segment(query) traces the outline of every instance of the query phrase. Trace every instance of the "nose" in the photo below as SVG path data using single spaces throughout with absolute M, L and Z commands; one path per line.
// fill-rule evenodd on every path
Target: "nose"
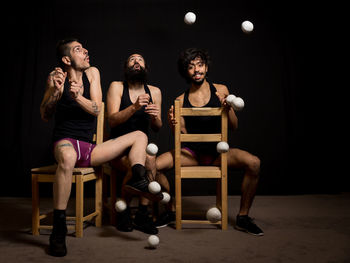
M 83 48 L 84 54 L 88 54 L 88 50 L 84 48 L 84 50 Z

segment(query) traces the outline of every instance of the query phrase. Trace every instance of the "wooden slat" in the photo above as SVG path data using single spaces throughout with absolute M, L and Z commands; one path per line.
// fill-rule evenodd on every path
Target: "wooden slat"
M 182 223 L 189 224 L 209 224 L 220 225 L 221 223 L 221 221 L 220 221 L 213 223 L 207 220 L 181 220 Z
M 180 109 L 182 117 L 183 116 L 220 116 L 222 111 L 222 109 L 220 108 L 214 108 L 207 107 L 203 108 L 182 108 Z
M 220 167 L 210 166 L 191 166 L 189 167 L 181 167 L 181 178 L 221 178 L 221 171 Z
M 222 140 L 222 138 L 221 134 L 181 134 L 180 137 L 182 142 L 218 142 Z

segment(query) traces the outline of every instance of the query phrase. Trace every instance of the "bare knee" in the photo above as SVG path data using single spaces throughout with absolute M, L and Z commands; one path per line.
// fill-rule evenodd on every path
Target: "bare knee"
M 75 166 L 76 160 L 76 155 L 75 151 L 64 151 L 59 154 L 58 163 L 59 168 L 65 172 L 71 172 Z
M 249 159 L 247 164 L 247 168 L 250 174 L 254 176 L 259 176 L 260 168 L 260 163 L 261 163 L 260 159 L 256 156 L 254 156 L 252 155 Z
M 138 130 L 134 132 L 134 134 L 136 138 L 137 141 L 141 141 L 147 144 L 148 142 L 148 138 L 146 134 L 143 132 Z

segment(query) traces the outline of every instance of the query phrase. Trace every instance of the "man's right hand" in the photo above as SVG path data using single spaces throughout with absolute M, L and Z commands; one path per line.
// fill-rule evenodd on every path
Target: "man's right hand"
M 136 109 L 137 110 L 141 109 L 143 106 L 147 106 L 149 102 L 150 97 L 149 94 L 142 94 L 140 95 L 139 95 L 135 103 L 134 104 L 134 105 Z
M 55 93 L 58 92 L 62 92 L 63 90 L 64 85 L 66 77 L 67 77 L 67 72 L 63 72 L 63 71 L 61 68 L 57 67 L 50 73 L 50 79 L 53 83 L 55 91 Z

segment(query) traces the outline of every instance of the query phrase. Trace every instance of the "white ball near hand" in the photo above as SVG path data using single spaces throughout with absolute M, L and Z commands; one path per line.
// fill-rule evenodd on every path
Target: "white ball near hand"
M 222 141 L 218 143 L 216 148 L 218 153 L 223 153 L 228 152 L 229 148 L 229 146 L 227 142 Z
M 148 238 L 148 245 L 153 248 L 156 248 L 159 244 L 159 240 L 158 236 L 154 235 L 150 235 Z
M 158 148 L 156 144 L 152 143 L 148 144 L 148 145 L 146 149 L 146 153 L 153 156 L 157 154 L 158 150 Z
M 227 96 L 226 99 L 227 104 L 231 106 L 231 108 L 233 104 L 233 100 L 237 97 L 235 95 L 231 94 Z
M 213 207 L 209 209 L 206 214 L 206 218 L 212 223 L 215 223 L 221 220 L 221 212 L 217 207 Z
M 193 24 L 193 22 L 194 24 L 196 20 L 196 16 L 193 12 L 190 12 L 186 13 L 186 14 L 184 18 L 184 22 L 189 25 Z
M 160 202 L 160 203 L 165 204 L 169 202 L 171 198 L 169 194 L 166 192 L 162 192 L 163 196 L 163 198 Z
M 150 192 L 150 193 L 155 194 L 159 193 L 161 189 L 161 187 L 159 183 L 155 181 L 152 181 L 150 184 L 149 182 L 148 189 Z
M 117 212 L 123 212 L 127 207 L 126 202 L 124 200 L 120 199 L 118 200 L 117 200 L 115 204 L 115 208 Z
M 253 23 L 252 23 L 249 21 L 244 21 L 243 23 L 242 21 L 241 28 L 244 33 L 251 33 L 253 31 L 254 27 Z
M 237 98 L 234 98 L 232 108 L 233 106 L 234 110 L 239 111 L 243 109 L 245 105 L 245 104 L 242 98 L 238 97 L 235 97 Z

